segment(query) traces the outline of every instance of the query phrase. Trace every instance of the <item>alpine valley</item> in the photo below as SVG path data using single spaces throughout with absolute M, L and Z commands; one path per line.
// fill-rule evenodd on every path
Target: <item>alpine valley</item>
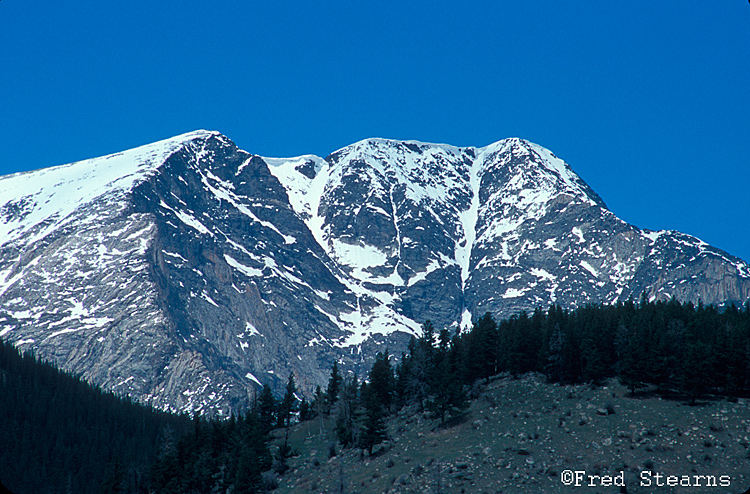
M 220 132 L 198 131 L 117 154 L 0 178 L 0 337 L 102 387 L 166 410 L 224 416 L 246 407 L 259 383 L 281 389 L 292 372 L 299 389 L 307 394 L 327 381 L 334 360 L 345 370 L 363 373 L 379 350 L 399 355 L 424 321 L 431 320 L 436 327 L 466 327 L 488 311 L 498 318 L 558 303 L 565 310 L 589 303 L 613 303 L 641 297 L 720 304 L 750 300 L 750 266 L 746 262 L 680 232 L 641 230 L 617 218 L 568 165 L 544 148 L 514 137 L 480 148 L 377 139 L 359 141 L 326 157 L 264 158 L 244 152 Z

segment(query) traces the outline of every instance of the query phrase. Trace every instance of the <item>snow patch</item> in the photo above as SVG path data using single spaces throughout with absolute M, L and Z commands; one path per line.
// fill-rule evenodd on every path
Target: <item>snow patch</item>
M 252 373 L 248 372 L 245 377 L 253 381 L 259 385 L 263 385 L 260 382 Z
M 416 274 L 408 280 L 407 286 L 411 287 L 415 284 L 426 279 L 429 274 L 438 269 L 442 267 L 440 263 L 437 259 L 431 259 L 428 265 L 425 270 Z
M 530 273 L 535 277 L 549 281 L 554 281 L 557 277 L 555 276 L 543 269 L 537 268 L 531 268 Z
M 251 336 L 263 336 L 257 329 L 253 324 L 248 321 L 246 321 L 245 330 L 246 335 Z
M 525 290 L 520 290 L 516 288 L 508 288 L 504 294 L 500 296 L 505 299 L 513 298 L 517 298 L 522 296 L 525 294 Z
M 642 230 L 641 232 L 643 236 L 649 239 L 652 244 L 656 242 L 659 238 L 667 232 L 663 230 L 662 231 L 658 231 Z
M 461 321 L 458 327 L 462 330 L 467 330 L 471 329 L 473 325 L 472 320 L 472 314 L 466 307 L 462 314 Z
M 208 302 L 216 307 L 220 307 L 204 290 L 201 294 L 201 297 Z
M 262 277 L 263 273 L 261 270 L 244 265 L 240 263 L 230 256 L 224 253 L 224 258 L 227 263 L 232 267 L 238 270 L 247 276 L 252 277 Z
M 589 272 L 595 277 L 598 277 L 599 275 L 598 271 L 594 268 L 591 264 L 584 260 L 581 260 L 579 264 L 585 269 Z
M 182 211 L 174 210 L 175 214 L 182 222 L 198 231 L 200 233 L 205 235 L 209 235 L 213 236 L 213 233 L 208 230 L 201 222 L 194 217 Z
M 344 242 L 338 239 L 333 239 L 332 244 L 333 256 L 338 263 L 353 268 L 352 276 L 363 281 L 372 277 L 366 270 L 368 268 L 382 266 L 388 261 L 388 255 L 372 245 L 357 245 Z

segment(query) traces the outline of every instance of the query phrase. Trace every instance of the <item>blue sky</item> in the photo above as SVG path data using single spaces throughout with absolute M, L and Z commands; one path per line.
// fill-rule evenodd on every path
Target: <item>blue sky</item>
M 67 2 L 3 0 L 0 4 L 0 174 L 5 174 L 105 155 L 200 128 L 220 130 L 248 152 L 274 157 L 311 153 L 323 156 L 362 138 L 381 137 L 482 146 L 506 137 L 522 137 L 546 147 L 568 162 L 620 218 L 642 228 L 679 230 L 696 236 L 750 262 L 750 3 L 741 0 L 703 1 L 519 1 L 405 2 L 191 1 Z

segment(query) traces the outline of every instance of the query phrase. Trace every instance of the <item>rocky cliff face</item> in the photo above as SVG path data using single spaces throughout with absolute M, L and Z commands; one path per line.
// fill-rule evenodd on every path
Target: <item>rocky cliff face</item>
M 226 414 L 245 405 L 259 382 L 282 387 L 291 371 L 305 393 L 325 382 L 334 359 L 353 372 L 365 369 L 377 349 L 399 353 L 424 320 L 431 319 L 437 327 L 466 325 L 488 310 L 500 317 L 554 303 L 569 307 L 589 302 L 613 302 L 641 296 L 719 303 L 750 300 L 750 267 L 745 262 L 689 236 L 672 231 L 644 232 L 616 218 L 598 196 L 563 162 L 543 148 L 519 139 L 506 139 L 481 149 L 375 139 L 355 143 L 323 159 L 313 156 L 285 159 L 260 158 L 241 150 L 220 133 L 199 131 L 111 156 L 0 178 L 0 336 L 96 383 L 166 409 Z

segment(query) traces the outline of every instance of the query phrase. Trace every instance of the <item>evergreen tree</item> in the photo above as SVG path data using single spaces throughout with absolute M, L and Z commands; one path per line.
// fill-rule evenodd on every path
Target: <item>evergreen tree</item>
M 331 409 L 327 403 L 327 395 L 323 393 L 320 385 L 316 386 L 314 401 L 313 401 L 312 407 L 314 415 L 319 416 L 319 431 L 322 436 L 323 432 L 324 434 L 323 419 L 324 414 L 331 414 Z
M 103 492 L 120 492 L 132 494 L 148 485 L 151 464 L 157 458 L 161 439 L 160 430 L 170 428 L 180 434 L 189 430 L 190 422 L 184 417 L 157 411 L 104 391 L 64 372 L 29 353 L 22 354 L 11 344 L 0 339 L 0 458 L 3 485 L 13 492 L 73 492 L 83 494 L 99 494 Z
M 579 330 L 581 344 L 580 348 L 581 356 L 581 377 L 583 381 L 598 384 L 608 375 L 608 367 L 605 362 L 607 331 L 607 327 L 604 321 L 604 312 L 602 306 L 587 305 L 576 311 L 575 323 Z
M 368 451 L 368 455 L 372 456 L 374 446 L 383 442 L 387 435 L 384 406 L 380 400 L 379 392 L 373 386 L 363 383 L 360 392 L 362 399 L 364 411 L 364 418 L 361 433 L 359 439 L 359 447 Z
M 582 340 L 581 348 L 582 362 L 582 380 L 599 385 L 606 375 L 606 370 L 602 355 L 595 341 L 592 337 L 588 337 Z
M 682 367 L 681 378 L 679 382 L 680 388 L 690 399 L 691 405 L 695 405 L 696 399 L 708 392 L 710 375 L 709 370 L 710 365 L 709 361 L 711 353 L 711 348 L 696 341 L 687 341 L 684 356 L 685 360 Z
M 358 437 L 356 428 L 357 418 L 359 385 L 356 375 L 353 375 L 344 381 L 343 391 L 336 405 L 336 425 L 335 430 L 337 438 L 343 447 L 347 447 L 356 443 Z
M 108 465 L 104 480 L 100 490 L 101 494 L 125 494 L 124 483 L 124 479 L 125 475 L 122 464 L 116 456 L 113 461 Z
M 484 316 L 474 323 L 473 327 L 469 335 L 466 348 L 467 354 L 466 364 L 467 382 L 472 382 L 477 379 L 486 378 L 497 373 L 499 369 L 499 349 L 500 343 L 497 325 L 490 313 L 488 311 Z
M 173 427 L 166 426 L 162 432 L 159 454 L 152 467 L 152 486 L 158 492 L 168 494 L 177 492 L 177 478 L 179 471 L 177 443 Z
M 437 351 L 440 356 L 440 359 L 448 355 L 452 341 L 451 339 L 450 332 L 446 327 L 440 330 L 438 337 L 438 347 Z
M 404 394 L 419 405 L 420 412 L 424 409 L 424 401 L 428 395 L 429 380 L 434 362 L 434 348 L 433 344 L 434 338 L 434 328 L 429 320 L 422 325 L 423 334 L 419 339 L 412 338 L 409 343 L 409 350 L 408 361 L 405 361 L 401 370 L 403 374 L 401 378 L 404 388 Z
M 465 410 L 468 406 L 468 400 L 466 392 L 455 367 L 451 364 L 451 360 L 446 357 L 435 367 L 431 381 L 430 392 L 431 396 L 427 401 L 425 406 L 430 411 L 433 418 L 439 418 L 441 426 L 445 425 L 446 415 L 457 415 Z
M 401 360 L 397 365 L 395 371 L 396 377 L 395 375 L 394 391 L 398 406 L 400 407 L 411 401 L 408 392 L 408 384 L 411 377 L 412 357 L 402 353 Z
M 552 305 L 548 311 L 544 326 L 551 329 L 548 339 L 545 368 L 540 367 L 540 371 L 546 371 L 549 378 L 554 382 L 576 382 L 580 372 L 579 358 L 575 336 L 568 312 L 563 310 L 559 305 Z
M 269 384 L 264 384 L 257 402 L 257 407 L 260 423 L 264 433 L 270 432 L 273 428 L 277 421 L 277 403 Z
M 289 442 L 289 428 L 287 427 L 284 432 L 284 439 L 283 443 L 279 445 L 276 457 L 277 462 L 275 468 L 276 472 L 282 475 L 289 469 L 288 459 L 295 454 Z
M 314 411 L 311 403 L 308 402 L 304 396 L 300 402 L 299 409 L 299 418 L 300 422 L 309 421 L 314 417 Z
M 549 337 L 547 363 L 545 370 L 548 379 L 553 382 L 563 382 L 566 364 L 564 358 L 563 349 L 565 345 L 565 335 L 561 329 L 559 323 L 556 323 Z
M 238 492 L 257 493 L 262 492 L 261 481 L 261 473 L 271 467 L 271 456 L 268 448 L 269 436 L 261 422 L 257 405 L 238 421 L 233 417 L 225 421 L 213 420 L 209 422 L 199 417 L 195 418 L 193 431 L 183 436 L 174 448 L 170 440 L 165 441 L 165 446 L 152 469 L 152 480 L 149 490 L 155 494 L 211 493 Z
M 524 313 L 496 323 L 488 313 L 469 330 L 452 336 L 445 328 L 437 334 L 429 320 L 423 325 L 421 337 L 412 339 L 395 372 L 387 352 L 379 353 L 361 390 L 355 377 L 342 379 L 335 363 L 325 392 L 318 385 L 312 405 L 304 399 L 299 407 L 301 420 L 329 409 L 335 418 L 335 432 L 342 446 L 358 446 L 371 453 L 386 438 L 385 419 L 393 404 L 418 403 L 444 425 L 448 417 L 462 412 L 466 402 L 465 384 L 503 372 L 545 371 L 551 381 L 574 382 L 617 376 L 632 392 L 651 383 L 663 391 L 679 390 L 694 403 L 706 393 L 746 394 L 750 389 L 750 303 L 721 310 L 713 306 L 681 304 L 675 300 L 650 302 L 643 295 L 638 305 L 631 300 L 612 306 L 585 306 L 569 312 L 553 305 L 546 314 L 538 309 L 530 317 Z M 273 466 L 268 434 L 274 426 L 288 427 L 297 408 L 295 377 L 290 376 L 284 397 L 277 401 L 268 385 L 263 386 L 247 414 L 222 421 L 165 414 L 106 393 L 64 373 L 0 340 L 0 465 L 6 485 L 15 492 L 74 492 L 84 494 L 107 492 L 169 494 L 263 492 L 261 473 Z M 291 453 L 288 440 L 276 454 L 277 465 L 284 463 Z
M 369 375 L 369 387 L 372 393 L 374 393 L 374 398 L 381 403 L 385 411 L 387 412 L 393 400 L 394 377 L 392 368 L 390 362 L 390 357 L 387 350 L 383 353 L 377 352 L 374 364 L 371 368 Z
M 434 347 L 434 337 L 435 330 L 431 320 L 426 320 L 421 327 L 422 333 L 419 343 L 427 350 L 429 355 L 431 356 L 431 353 Z
M 505 337 L 500 343 L 505 355 L 504 361 L 504 366 L 514 377 L 528 372 L 534 369 L 533 365 L 535 361 L 536 354 L 538 350 L 536 346 L 538 336 L 535 332 L 530 319 L 526 311 L 522 311 L 516 316 L 511 317 L 507 323 L 500 325 L 500 334 L 505 333 Z
M 296 386 L 293 374 L 290 374 L 286 388 L 285 394 L 278 406 L 278 427 L 288 427 L 290 423 L 292 415 L 298 410 L 296 403 L 298 401 L 296 397 Z
M 270 439 L 270 434 L 265 429 L 265 425 L 262 423 L 260 415 L 257 410 L 252 410 L 245 415 L 244 426 L 239 430 L 241 449 L 247 458 L 252 458 L 252 468 L 250 472 L 252 483 L 256 485 L 260 485 L 260 481 L 261 473 L 267 470 L 271 467 L 271 453 L 268 446 Z M 235 492 L 243 492 L 238 487 Z
M 700 302 L 693 321 L 688 327 L 685 336 L 684 351 L 682 358 L 680 378 L 678 382 L 680 390 L 688 396 L 692 405 L 696 404 L 696 399 L 705 394 L 710 388 L 714 377 L 712 373 L 713 361 L 713 350 L 711 342 L 710 328 L 706 325 L 710 316 Z
M 265 492 L 262 488 L 261 474 L 272 466 L 271 454 L 268 446 L 269 442 L 269 433 L 257 405 L 247 413 L 244 418 L 239 420 L 227 448 L 227 457 L 229 461 L 226 489 L 218 492 L 237 492 L 258 493 Z
M 630 389 L 631 395 L 634 395 L 636 390 L 646 386 L 647 373 L 647 369 L 645 364 L 644 353 L 639 346 L 639 342 L 633 331 L 629 330 L 624 320 L 621 320 L 618 326 L 616 337 L 616 346 L 618 358 L 618 371 L 619 379 L 622 384 Z
M 328 385 L 326 390 L 326 394 L 328 403 L 328 411 L 330 414 L 330 407 L 335 403 L 338 398 L 343 379 L 339 372 L 337 362 L 334 361 L 331 371 L 331 376 L 330 376 Z

